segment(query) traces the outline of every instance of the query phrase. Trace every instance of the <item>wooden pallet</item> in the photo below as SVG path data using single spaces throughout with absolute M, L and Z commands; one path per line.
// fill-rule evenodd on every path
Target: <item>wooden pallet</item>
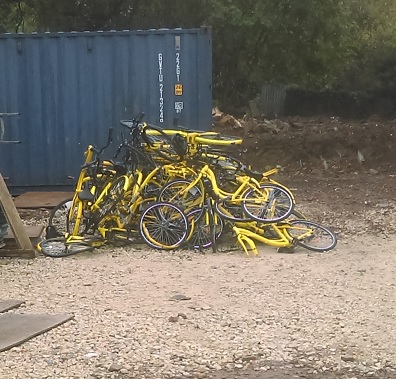
M 4 248 L 0 249 L 0 256 L 6 256 L 2 253 L 6 251 L 7 256 L 18 256 L 18 254 L 23 254 L 25 258 L 35 258 L 30 249 L 23 253 L 19 248 L 12 231 L 9 227 L 8 234 L 4 237 L 4 241 L 6 245 Z M 36 246 L 39 241 L 40 243 L 42 232 L 43 234 L 44 227 L 43 225 L 25 225 L 24 227 L 25 231 L 33 246 Z M 14 252 L 17 250 L 17 253 Z
M 31 241 L 21 220 L 7 187 L 1 174 L 0 175 L 0 204 L 6 217 L 11 229 L 13 238 L 14 238 L 17 245 L 15 249 L 6 249 L 4 248 L 0 249 L 0 257 L 11 257 L 34 258 L 36 253 L 34 249 Z

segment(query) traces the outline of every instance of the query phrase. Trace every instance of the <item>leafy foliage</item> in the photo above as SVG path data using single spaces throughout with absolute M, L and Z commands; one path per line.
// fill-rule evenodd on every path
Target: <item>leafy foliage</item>
M 14 0 L 0 0 L 0 33 L 9 32 L 19 32 L 30 31 L 30 27 L 33 23 L 33 20 L 29 13 L 30 9 L 29 5 L 26 1 Z
M 0 0 L 0 32 L 111 30 L 159 28 L 189 28 L 209 25 L 213 27 L 213 67 L 214 97 L 224 108 L 226 104 L 234 108 L 243 105 L 256 94 L 263 83 L 281 83 L 292 84 L 309 89 L 334 87 L 353 90 L 396 89 L 396 25 L 394 21 L 396 14 L 396 3 L 388 0 L 291 0 L 77 0 Z

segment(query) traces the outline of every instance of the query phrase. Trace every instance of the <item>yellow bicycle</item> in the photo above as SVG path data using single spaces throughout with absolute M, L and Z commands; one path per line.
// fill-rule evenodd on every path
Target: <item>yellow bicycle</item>
M 252 252 L 258 256 L 258 251 L 254 240 L 264 243 L 268 245 L 280 248 L 291 248 L 298 245 L 315 252 L 325 252 L 331 250 L 336 246 L 337 242 L 336 236 L 327 228 L 315 222 L 304 220 L 293 220 L 270 225 L 270 234 L 267 229 L 262 229 L 256 226 L 254 231 L 250 229 L 239 227 L 234 225 L 232 229 L 236 236 L 239 243 L 248 256 Z
M 254 220 L 262 222 L 272 223 L 280 221 L 288 217 L 294 209 L 294 202 L 289 192 L 284 189 L 280 186 L 273 184 L 261 184 L 255 179 L 248 176 L 235 176 L 235 186 L 232 193 L 219 187 L 215 174 L 211 168 L 206 164 L 202 168 L 198 169 L 196 175 L 190 179 L 186 180 L 179 179 L 168 183 L 162 189 L 158 197 L 160 201 L 167 201 L 185 205 L 191 211 L 193 207 L 202 207 L 205 200 L 204 194 L 206 192 L 220 204 L 224 207 L 228 209 L 233 216 L 231 221 L 245 221 Z M 224 218 L 230 219 L 229 215 L 224 214 Z
M 173 162 L 181 161 L 188 157 L 194 156 L 199 150 L 201 146 L 221 146 L 219 147 L 240 145 L 243 140 L 239 137 L 223 135 L 219 133 L 211 131 L 206 132 L 200 131 L 195 131 L 179 129 L 163 129 L 153 125 L 141 121 L 141 117 L 133 120 L 121 120 L 120 123 L 128 129 L 134 141 L 134 146 L 136 146 L 136 141 L 139 141 L 141 146 L 145 152 L 153 154 L 154 157 Z

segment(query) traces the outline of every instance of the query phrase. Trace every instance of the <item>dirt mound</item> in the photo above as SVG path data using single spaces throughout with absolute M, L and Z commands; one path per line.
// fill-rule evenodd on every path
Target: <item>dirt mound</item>
M 244 119 L 238 120 L 228 115 L 217 115 L 214 124 L 214 130 L 227 134 L 241 135 L 244 139 L 242 147 L 244 159 L 257 169 L 261 170 L 278 165 L 290 174 L 298 172 L 315 173 L 319 171 L 335 173 L 366 172 L 375 174 L 377 172 L 387 173 L 396 170 L 396 157 L 394 149 L 396 149 L 396 120 L 384 121 L 376 117 L 361 121 L 350 121 L 342 120 L 336 117 L 318 117 L 314 118 L 292 117 L 276 119 Z
M 396 184 L 396 153 L 396 120 L 386 121 L 374 117 L 364 121 L 348 121 L 333 117 L 320 117 L 312 118 L 294 117 L 278 119 L 242 119 L 235 123 L 231 117 L 217 117 L 213 128 L 223 133 L 243 136 L 242 158 L 256 169 L 263 171 L 276 166 L 280 166 L 279 173 L 275 179 L 288 186 L 295 195 L 298 209 L 310 219 L 331 227 L 340 236 L 354 236 L 364 234 L 384 235 L 396 233 L 396 221 L 394 191 Z

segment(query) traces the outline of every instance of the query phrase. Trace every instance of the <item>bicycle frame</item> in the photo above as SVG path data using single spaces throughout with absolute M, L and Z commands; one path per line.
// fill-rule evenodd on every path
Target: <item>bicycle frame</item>
M 101 209 L 101 204 L 104 198 L 109 194 L 109 190 L 112 184 L 111 179 L 104 187 L 99 194 L 96 199 L 92 202 L 85 202 L 79 199 L 77 194 L 78 203 L 73 202 L 69 212 L 69 220 L 73 215 L 74 208 L 76 203 L 77 205 L 77 213 L 75 217 L 75 222 L 72 231 L 68 234 L 75 236 L 79 236 L 80 234 L 79 230 L 80 230 L 81 223 L 84 217 L 84 210 L 88 210 L 94 214 Z M 91 223 L 85 226 L 85 230 L 89 229 L 94 223 L 93 223 L 91 219 Z M 82 183 L 86 180 L 88 181 L 92 178 L 87 177 L 83 179 Z M 129 180 L 127 176 L 125 176 L 126 181 L 129 186 L 128 180 Z M 86 208 L 83 207 L 86 206 Z
M 242 199 L 241 196 L 248 188 L 254 188 L 259 189 L 260 185 L 258 181 L 248 176 L 237 176 L 236 180 L 239 184 L 239 186 L 233 193 L 225 191 L 218 187 L 217 181 L 215 175 L 213 171 L 209 166 L 210 165 L 206 165 L 200 169 L 196 177 L 181 193 L 186 193 L 190 190 L 196 185 L 204 178 L 208 179 L 211 183 L 214 194 L 223 200 L 234 201 L 239 201 Z
M 136 215 L 143 202 L 157 199 L 155 198 L 144 199 L 143 192 L 149 184 L 155 184 L 159 187 L 163 186 L 163 181 L 157 181 L 155 177 L 159 174 L 165 177 L 169 180 L 175 177 L 179 177 L 184 178 L 194 172 L 193 170 L 186 167 L 179 167 L 172 165 L 166 165 L 154 168 L 148 175 L 144 175 L 141 169 L 136 169 L 134 173 L 129 176 L 130 186 L 125 192 L 127 203 L 123 209 L 127 209 L 128 215 L 124 222 L 120 222 L 120 227 L 126 227 L 131 221 L 133 216 Z
M 263 235 L 265 234 L 259 234 L 248 229 L 240 227 L 234 225 L 232 229 L 236 235 L 238 241 L 247 255 L 250 255 L 248 251 L 252 251 L 254 255 L 258 255 L 258 251 L 254 240 L 261 242 L 270 246 L 276 247 L 280 248 L 281 247 L 289 248 L 295 246 L 299 239 L 303 239 L 313 234 L 312 230 L 308 228 L 296 227 L 286 222 L 276 224 L 268 224 L 275 233 L 278 238 L 268 238 Z M 304 232 L 297 238 L 292 237 L 288 232 L 289 228 L 297 229 Z M 246 245 L 246 243 L 249 247 L 249 250 Z

